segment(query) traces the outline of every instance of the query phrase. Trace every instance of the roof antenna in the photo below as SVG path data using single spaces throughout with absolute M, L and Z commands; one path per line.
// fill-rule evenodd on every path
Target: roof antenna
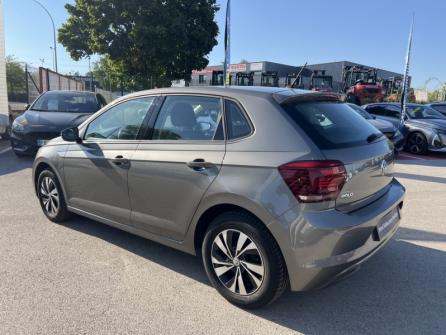
M 293 88 L 296 83 L 298 83 L 300 77 L 303 71 L 306 67 L 307 65 L 307 61 L 302 68 L 301 66 L 301 68 L 297 75 L 296 74 L 296 78 L 293 81 L 288 87 L 289 88 Z

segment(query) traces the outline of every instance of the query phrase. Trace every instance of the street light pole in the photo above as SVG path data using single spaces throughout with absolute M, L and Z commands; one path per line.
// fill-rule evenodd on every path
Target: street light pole
M 54 47 L 53 45 L 54 51 L 55 69 L 56 72 L 58 72 L 57 53 L 56 37 L 56 33 L 55 24 L 53 19 L 50 13 L 42 3 L 41 3 L 37 0 L 31 0 L 33 1 L 39 5 L 48 15 L 49 16 L 52 23 L 53 29 L 53 41 Z

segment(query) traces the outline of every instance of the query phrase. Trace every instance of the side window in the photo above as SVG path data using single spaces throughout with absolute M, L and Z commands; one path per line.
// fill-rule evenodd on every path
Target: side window
M 370 106 L 366 108 L 367 112 L 372 113 L 370 114 L 385 116 L 386 114 L 385 108 L 384 108 L 381 106 Z
M 222 117 L 221 100 L 216 98 L 197 96 L 167 96 L 162 106 L 154 126 L 153 140 L 203 140 L 207 141 L 223 139 L 222 126 Z
M 146 116 L 155 98 L 156 97 L 145 97 L 126 101 L 112 107 L 89 124 L 85 135 L 85 139 L 110 139 L 135 140 Z
M 97 94 L 96 96 L 100 107 L 101 108 L 105 107 L 107 104 L 107 103 L 105 99 L 101 94 Z
M 225 103 L 226 111 L 226 115 L 228 135 L 228 139 L 235 139 L 243 137 L 249 135 L 251 132 L 251 128 L 250 124 L 243 113 L 240 108 L 235 102 L 226 99 Z
M 387 107 L 386 110 L 386 116 L 394 118 L 400 118 L 401 116 L 400 111 L 392 107 Z

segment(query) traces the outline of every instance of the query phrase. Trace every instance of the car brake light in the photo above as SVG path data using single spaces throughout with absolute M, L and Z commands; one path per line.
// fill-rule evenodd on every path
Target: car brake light
M 292 192 L 299 202 L 309 203 L 335 200 L 341 191 L 346 181 L 346 171 L 343 162 L 331 160 L 322 160 L 320 161 L 300 161 L 288 163 L 283 165 L 278 168 L 281 175 Z

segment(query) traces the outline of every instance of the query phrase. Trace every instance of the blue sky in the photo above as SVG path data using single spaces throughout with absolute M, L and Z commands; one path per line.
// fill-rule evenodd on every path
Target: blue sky
M 348 60 L 399 72 L 403 71 L 411 14 L 415 12 L 415 26 L 411 70 L 414 87 L 423 87 L 427 79 L 435 76 L 442 82 L 446 81 L 446 27 L 445 22 L 446 0 L 407 0 L 401 1 L 379 0 L 367 1 L 355 0 L 313 0 L 309 1 L 291 0 L 232 0 L 232 26 L 231 57 L 233 64 L 243 58 L 252 61 L 265 60 L 295 65 L 307 62 L 313 63 Z M 41 64 L 39 58 L 45 58 L 45 67 L 52 67 L 52 30 L 50 21 L 43 10 L 30 0 L 4 0 L 6 47 L 6 53 L 37 66 Z M 77 71 L 83 73 L 88 71 L 88 61 L 73 62 L 62 46 L 58 44 L 59 70 L 66 73 Z M 221 32 L 218 38 L 219 43 L 209 55 L 210 64 L 219 64 L 224 58 L 223 43 L 224 5 L 216 16 Z M 63 0 L 40 0 L 53 15 L 57 26 L 61 25 L 67 18 Z M 437 84 L 432 82 L 429 88 L 434 88 Z M 218 0 L 223 6 L 225 1 Z

